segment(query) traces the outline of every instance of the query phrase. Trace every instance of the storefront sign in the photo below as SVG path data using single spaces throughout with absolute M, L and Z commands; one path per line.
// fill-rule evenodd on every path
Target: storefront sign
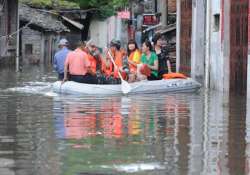
M 143 25 L 147 25 L 147 26 L 151 25 L 155 25 L 159 24 L 160 20 L 160 15 L 156 14 L 143 14 Z
M 118 18 L 125 19 L 130 19 L 130 12 L 128 11 L 122 11 L 117 13 Z

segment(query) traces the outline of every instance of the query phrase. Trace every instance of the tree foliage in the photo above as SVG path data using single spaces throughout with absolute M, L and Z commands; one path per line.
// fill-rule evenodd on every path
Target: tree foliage
M 34 7 L 44 8 L 59 9 L 66 9 L 79 8 L 83 9 L 94 8 L 96 9 L 96 13 L 94 15 L 100 18 L 105 18 L 114 15 L 116 11 L 123 8 L 128 6 L 128 0 L 20 0 L 20 2 L 30 5 Z
M 68 0 L 68 1 L 77 3 L 83 9 L 91 8 L 95 8 L 97 9 L 97 13 L 96 14 L 98 17 L 105 18 L 109 16 L 110 16 L 114 15 L 116 11 L 120 9 L 128 6 L 128 0 Z
M 29 5 L 33 7 L 41 8 L 54 9 L 52 8 L 67 9 L 78 9 L 80 8 L 79 4 L 72 1 L 71 2 L 66 0 L 19 0 L 19 2 Z
M 104 18 L 114 15 L 116 11 L 123 8 L 128 6 L 128 0 L 20 0 L 20 2 L 30 5 L 34 7 L 47 8 L 69 9 L 76 8 L 86 9 L 93 8 L 97 9 L 95 15 L 99 17 Z

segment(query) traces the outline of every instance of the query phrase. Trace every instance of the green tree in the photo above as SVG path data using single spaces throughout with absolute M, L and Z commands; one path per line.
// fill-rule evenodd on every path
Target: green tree
M 130 0 L 20 0 L 20 2 L 30 5 L 34 7 L 42 8 L 57 9 L 65 9 L 78 8 L 85 9 L 94 8 L 96 9 L 96 13 L 94 15 L 101 18 L 105 18 L 111 16 L 115 14 L 117 10 L 121 9 L 128 6 L 128 1 Z
M 116 11 L 120 9 L 128 6 L 128 0 L 68 0 L 68 1 L 77 3 L 78 5 L 79 3 L 80 8 L 84 9 L 91 8 L 96 8 L 97 10 L 96 16 L 97 15 L 98 17 L 105 18 L 113 15 L 117 12 Z
M 75 9 L 80 8 L 78 4 L 72 1 L 71 2 L 66 0 L 19 0 L 19 2 L 29 5 L 33 7 L 42 8 L 52 9 L 56 8 L 63 9 L 70 9 L 74 8 Z

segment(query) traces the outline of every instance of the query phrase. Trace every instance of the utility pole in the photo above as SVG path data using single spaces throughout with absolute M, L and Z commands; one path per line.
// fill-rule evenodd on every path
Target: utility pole
M 158 5 L 157 0 L 154 1 L 155 13 L 159 12 L 158 11 Z
M 166 25 L 168 25 L 168 0 L 165 1 L 166 5 Z
M 19 72 L 19 57 L 20 59 L 19 55 L 20 53 L 19 48 L 20 50 L 19 46 L 19 43 L 20 31 L 18 31 L 20 26 L 19 13 L 19 0 L 17 3 L 17 32 L 18 30 L 16 37 L 17 37 L 16 40 L 16 72 Z

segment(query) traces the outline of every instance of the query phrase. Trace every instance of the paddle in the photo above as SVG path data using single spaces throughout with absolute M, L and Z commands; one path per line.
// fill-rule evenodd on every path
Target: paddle
M 118 74 L 121 80 L 121 89 L 124 94 L 126 94 L 130 92 L 132 88 L 131 87 L 128 82 L 124 80 L 120 72 L 118 67 L 115 62 L 114 59 L 109 50 L 107 51 L 109 56 L 110 56 L 112 62 L 116 68 L 117 70 L 118 68 Z

